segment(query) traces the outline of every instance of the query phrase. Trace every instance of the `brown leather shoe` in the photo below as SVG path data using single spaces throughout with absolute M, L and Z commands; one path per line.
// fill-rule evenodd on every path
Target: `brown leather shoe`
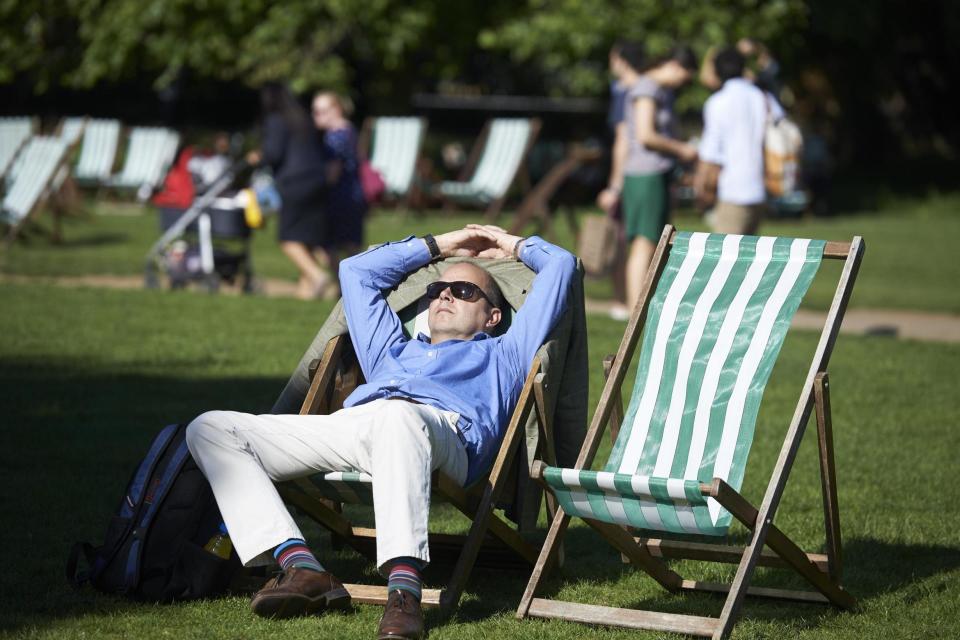
M 422 638 L 424 633 L 424 623 L 420 602 L 409 593 L 403 590 L 396 589 L 390 592 L 384 613 L 379 624 L 377 640 L 414 640 Z
M 350 607 L 350 595 L 337 578 L 327 571 L 319 572 L 309 569 L 295 567 L 287 570 L 270 579 L 254 596 L 251 602 L 252 611 L 260 616 L 272 618 L 286 618 L 304 615 L 321 613 L 327 609 L 345 609 Z

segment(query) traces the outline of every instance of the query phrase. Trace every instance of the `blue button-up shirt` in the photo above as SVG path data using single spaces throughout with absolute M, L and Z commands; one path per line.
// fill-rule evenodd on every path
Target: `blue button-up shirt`
M 400 319 L 387 303 L 383 291 L 394 287 L 409 273 L 431 262 L 429 251 L 422 240 L 411 236 L 398 242 L 387 243 L 341 262 L 340 270 L 343 304 L 351 337 L 366 383 L 355 389 L 343 403 L 348 407 L 383 398 L 404 397 L 461 415 L 458 426 L 468 457 L 467 484 L 475 480 L 491 466 L 535 355 L 563 311 L 576 265 L 575 258 L 568 252 L 535 236 L 524 241 L 520 260 L 537 273 L 528 296 L 505 333 L 495 338 L 481 332 L 471 340 L 450 340 L 434 345 L 422 334 L 411 340 L 405 337 Z

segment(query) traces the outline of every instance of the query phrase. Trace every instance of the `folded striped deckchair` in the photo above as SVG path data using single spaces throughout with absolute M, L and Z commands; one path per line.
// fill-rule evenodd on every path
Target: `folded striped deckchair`
M 16 175 L 5 193 L 0 210 L 0 221 L 8 227 L 7 242 L 12 241 L 18 231 L 27 220 L 41 209 L 45 201 L 55 190 L 53 185 L 59 170 L 66 161 L 67 144 L 57 137 L 34 136 L 29 140 L 20 154 Z
M 386 186 L 385 201 L 398 203 L 406 208 L 417 192 L 416 170 L 427 126 L 426 119 L 415 117 L 379 117 L 366 119 L 361 136 L 361 149 L 369 149 L 369 160 L 372 167 L 382 176 Z
M 840 585 L 840 537 L 826 368 L 865 247 L 859 236 L 849 243 L 829 243 L 815 240 L 676 232 L 668 226 L 660 240 L 642 297 L 630 320 L 577 464 L 572 469 L 534 463 L 534 473 L 561 505 L 516 614 L 679 632 L 716 638 L 726 638 L 732 630 L 745 593 L 851 607 L 855 601 Z M 720 618 L 621 609 L 534 598 L 539 582 L 572 515 L 580 517 L 631 561 L 670 591 L 706 591 L 728 593 Z M 792 318 L 823 258 L 845 259 L 845 265 L 829 315 L 761 506 L 755 509 L 740 493 L 762 396 Z M 806 554 L 772 523 L 810 413 L 816 408 L 828 554 Z M 619 413 L 619 391 L 646 317 L 646 326 L 638 362 L 635 388 L 612 451 L 602 470 L 590 470 L 606 422 Z M 731 586 L 683 579 L 662 560 L 667 557 L 733 562 L 739 565 Z M 812 584 L 817 592 L 748 587 L 757 563 L 793 568 Z M 724 537 L 734 519 L 752 531 L 750 542 L 744 549 L 707 541 Z M 635 539 L 629 529 L 641 530 L 644 535 Z M 660 531 L 668 540 L 653 537 Z
M 458 205 L 485 208 L 487 219 L 495 219 L 501 210 L 511 186 L 524 168 L 524 162 L 539 133 L 541 123 L 539 119 L 497 118 L 487 123 L 469 157 L 459 181 L 445 181 L 438 186 L 438 193 L 444 200 L 448 208 Z
M 99 186 L 106 183 L 110 178 L 115 161 L 120 131 L 120 121 L 110 119 L 89 119 L 84 127 L 79 157 L 74 171 L 74 175 L 78 183 L 84 186 Z
M 3 178 L 10 169 L 18 153 L 35 130 L 35 121 L 28 117 L 6 117 L 0 119 L 0 178 Z
M 179 133 L 162 127 L 136 127 L 131 130 L 124 164 L 120 172 L 108 182 L 111 187 L 137 190 L 138 197 L 145 201 L 161 183 L 174 159 L 179 141 Z
M 577 420 L 585 421 L 587 391 L 577 349 L 585 348 L 585 334 L 574 329 L 583 324 L 582 283 L 576 278 L 569 306 L 545 344 L 539 350 L 509 424 L 498 455 L 488 475 L 465 489 L 436 472 L 432 481 L 434 500 L 446 501 L 472 521 L 468 534 L 431 533 L 429 545 L 434 564 L 453 564 L 453 570 L 444 588 L 424 590 L 423 605 L 450 611 L 458 602 L 475 564 L 531 570 L 539 549 L 493 510 L 505 495 L 511 473 L 522 459 L 524 470 L 539 450 L 539 457 L 553 459 L 556 451 L 573 461 L 568 445 L 579 448 L 584 430 L 575 427 Z M 339 504 L 372 504 L 372 477 L 362 473 L 333 472 L 281 483 L 277 487 L 283 499 L 328 529 L 339 539 L 374 560 L 376 529 L 357 527 L 340 512 Z M 338 410 L 349 393 L 362 382 L 362 375 L 353 352 L 342 310 L 338 304 L 303 359 L 307 362 L 316 348 L 323 352 L 305 392 L 300 392 L 296 374 L 291 380 L 271 412 L 286 413 L 292 399 L 303 397 L 300 414 L 327 413 Z M 409 276 L 388 298 L 388 302 L 398 313 L 408 335 L 429 334 L 422 295 L 427 283 L 436 280 L 449 263 L 464 260 L 456 258 L 428 265 Z M 513 308 L 520 308 L 534 273 L 517 261 L 502 260 L 482 263 L 500 285 L 505 298 Z M 382 604 L 386 602 L 386 588 L 367 585 L 345 585 L 357 602 Z M 503 322 L 509 323 L 513 312 L 507 312 Z M 539 514 L 539 499 L 533 509 Z

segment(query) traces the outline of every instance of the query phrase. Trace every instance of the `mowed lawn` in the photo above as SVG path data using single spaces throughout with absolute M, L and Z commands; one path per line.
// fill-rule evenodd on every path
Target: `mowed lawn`
M 129 475 L 154 433 L 165 424 L 187 420 L 207 408 L 266 411 L 332 305 L 294 300 L 76 288 L 30 283 L 0 283 L 0 404 L 4 409 L 0 455 L 0 499 L 5 517 L 0 532 L 5 569 L 0 575 L 0 633 L 4 637 L 59 638 L 371 638 L 380 614 L 378 607 L 358 605 L 353 613 L 281 622 L 259 620 L 249 612 L 247 595 L 176 605 L 136 604 L 87 590 L 73 592 L 63 579 L 64 560 L 74 540 L 99 541 Z M 830 366 L 846 586 L 861 602 L 857 611 L 749 600 L 735 638 L 936 638 L 960 636 L 960 537 L 957 374 L 960 369 L 960 346 L 843 335 Z M 924 201 L 907 214 L 851 215 L 825 221 L 768 224 L 766 232 L 840 239 L 861 232 L 869 249 L 853 304 L 863 307 L 914 308 L 958 313 L 956 261 L 948 250 L 960 228 L 948 209 L 957 200 Z M 40 238 L 0 255 L 3 272 L 35 275 L 136 274 L 155 230 L 148 218 L 97 216 L 68 225 L 66 246 L 50 247 Z M 546 593 L 564 599 L 705 615 L 718 615 L 723 600 L 713 597 L 673 597 L 627 566 L 578 521 L 568 531 L 566 567 L 546 584 Z M 447 621 L 428 614 L 432 638 L 653 638 L 677 636 L 586 627 L 570 623 L 514 620 L 513 614 L 527 580 L 526 574 L 477 570 L 458 611 Z M 765 396 L 743 493 L 759 502 L 818 336 L 800 331 L 788 338 Z M 815 431 L 808 432 L 775 522 L 810 550 L 822 550 L 824 541 Z M 591 407 L 603 388 L 599 361 L 617 348 L 624 325 L 599 316 L 589 316 Z M 469 218 L 407 218 L 380 216 L 370 230 L 371 241 L 458 226 Z M 349 552 L 329 553 L 329 538 L 310 525 L 306 529 L 328 566 L 348 581 L 377 580 L 370 566 Z M 258 266 L 266 276 L 292 277 L 267 232 L 256 238 Z M 721 581 L 734 570 L 686 561 L 675 565 L 686 577 Z M 782 571 L 760 570 L 756 582 L 768 586 L 803 586 L 796 578 Z M 831 264 L 811 295 L 813 307 L 827 307 Z M 466 523 L 441 506 L 433 512 L 445 529 L 465 529 Z M 440 586 L 447 568 L 436 565 L 427 573 L 430 586 Z M 605 294 L 601 284 L 589 283 L 598 297 Z M 692 218 L 680 226 L 698 228 Z

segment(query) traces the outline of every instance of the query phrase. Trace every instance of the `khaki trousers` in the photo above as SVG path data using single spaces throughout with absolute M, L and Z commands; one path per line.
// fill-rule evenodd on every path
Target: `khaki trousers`
M 712 227 L 714 232 L 729 234 L 755 235 L 758 229 L 766 208 L 765 204 L 741 205 L 724 202 L 719 202 L 713 209 Z
M 427 531 L 432 471 L 438 469 L 462 485 L 467 475 L 467 457 L 456 428 L 458 414 L 419 404 L 395 400 L 379 400 L 326 415 L 255 415 L 229 411 L 211 411 L 198 416 L 188 427 L 186 437 L 192 455 L 210 483 L 232 541 L 242 562 L 248 566 L 273 562 L 271 550 L 284 541 L 303 536 L 272 483 L 324 472 L 351 471 L 371 474 L 374 480 L 372 489 L 377 532 L 377 564 L 379 568 L 395 557 L 410 556 L 429 563 Z

